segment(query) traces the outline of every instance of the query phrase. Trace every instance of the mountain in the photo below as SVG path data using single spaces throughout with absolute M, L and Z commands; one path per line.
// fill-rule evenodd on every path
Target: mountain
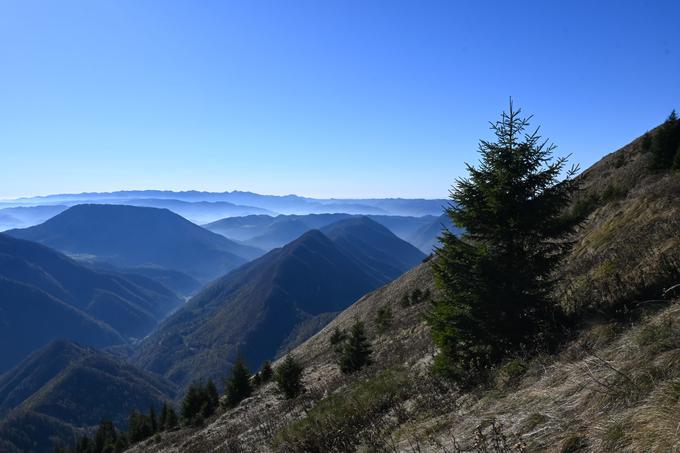
M 351 217 L 351 214 L 339 214 L 278 215 L 278 216 L 258 215 L 226 218 L 204 225 L 204 228 L 229 238 L 253 245 L 268 250 L 284 245 L 310 230 L 317 229 L 339 220 Z
M 331 223 L 351 217 L 350 214 L 339 213 L 337 214 L 311 214 L 303 216 L 292 215 L 288 216 L 278 216 L 272 219 L 272 222 L 257 235 L 243 242 L 244 243 L 267 250 L 282 246 L 290 242 L 308 231 L 315 229 L 319 229 Z
M 389 282 L 421 262 L 425 258 L 424 254 L 410 244 L 400 239 L 385 227 L 367 217 L 359 217 L 344 220 L 328 225 L 321 230 L 333 243 L 354 259 L 367 274 L 384 283 Z
M 454 225 L 446 214 L 442 214 L 441 216 L 433 220 L 431 223 L 424 225 L 406 239 L 409 242 L 414 245 L 424 253 L 428 254 L 432 253 L 435 247 L 439 245 L 439 238 L 441 235 L 443 230 L 446 229 L 455 234 L 459 234 L 463 231 Z
M 126 206 L 122 205 L 77 205 L 39 225 L 25 229 L 8 231 L 7 234 L 47 245 L 70 255 L 105 262 L 121 267 L 155 267 L 182 272 L 201 282 L 206 282 L 233 269 L 260 254 L 258 249 L 239 244 L 204 229 L 165 209 Z
M 196 201 L 192 202 L 179 200 L 167 199 L 153 199 L 137 198 L 123 201 L 127 205 L 145 207 L 151 207 L 167 209 L 197 224 L 215 221 L 225 217 L 229 217 L 262 214 L 272 214 L 270 210 L 249 206 L 244 206 L 238 205 L 224 201 Z
M 4 201 L 0 206 L 22 206 L 56 204 L 72 205 L 79 204 L 130 204 L 130 200 L 172 200 L 191 203 L 212 202 L 227 202 L 245 210 L 252 209 L 260 209 L 281 214 L 304 214 L 337 213 L 411 216 L 440 215 L 446 200 L 434 199 L 324 199 L 310 198 L 293 195 L 278 196 L 257 194 L 250 192 L 237 191 L 216 193 L 212 192 L 186 191 L 181 192 L 150 190 L 122 191 L 106 193 L 61 194 Z
M 204 430 L 185 429 L 160 442 L 136 446 L 131 452 L 170 452 L 180 443 L 187 451 L 211 451 L 228 442 L 232 449 L 287 451 L 352 451 L 366 448 L 378 451 L 677 451 L 680 447 L 678 434 L 680 352 L 680 240 L 680 178 L 675 170 L 651 170 L 652 155 L 642 137 L 597 162 L 578 177 L 582 187 L 565 214 L 587 217 L 572 239 L 574 246 L 556 273 L 563 286 L 554 294 L 571 319 L 559 332 L 564 342 L 558 350 L 527 357 L 523 354 L 509 358 L 494 370 L 492 382 L 466 391 L 435 378 L 430 371 L 435 350 L 423 315 L 427 313 L 429 298 L 438 296 L 429 261 L 358 300 L 312 337 L 289 353 L 304 367 L 303 381 L 308 391 L 293 402 L 283 400 L 273 384 L 262 386 L 239 407 L 213 417 Z M 358 319 L 364 323 L 374 363 L 365 371 L 348 377 L 340 372 L 331 339 L 336 328 L 347 331 Z M 393 322 L 381 329 L 377 319 L 389 308 Z
M 262 215 L 226 218 L 204 225 L 205 228 L 229 238 L 266 250 L 281 246 L 291 241 L 303 233 L 312 229 L 319 229 L 339 220 L 360 216 L 342 213 L 330 214 L 282 215 L 274 217 Z M 386 227 L 400 238 L 408 241 L 419 229 L 432 224 L 437 218 L 433 216 L 414 217 L 385 215 L 367 215 L 367 217 Z
M 0 372 L 5 371 L 36 349 L 57 337 L 68 337 L 80 342 L 100 347 L 124 343 L 128 337 L 141 337 L 147 334 L 169 313 L 180 305 L 181 301 L 166 288 L 153 281 L 140 276 L 132 278 L 113 273 L 97 272 L 83 266 L 60 253 L 41 245 L 0 234 L 0 351 Z
M 419 262 L 424 255 L 392 234 L 383 227 L 367 219 L 351 219 L 339 222 L 330 232 L 335 242 L 318 230 L 311 230 L 282 248 L 276 249 L 216 281 L 193 298 L 181 309 L 163 323 L 157 331 L 142 342 L 135 355 L 135 363 L 144 368 L 163 375 L 183 387 L 197 378 L 211 377 L 218 379 L 225 376 L 237 354 L 241 353 L 252 367 L 283 352 L 316 332 L 337 313 L 366 292 L 383 284 Z
M 126 427 L 129 414 L 135 409 L 145 411 L 152 405 L 158 409 L 164 401 L 171 401 L 177 393 L 174 385 L 159 377 L 137 369 L 118 357 L 65 340 L 55 340 L 34 353 L 9 372 L 0 377 L 0 449 L 3 441 L 20 451 L 51 451 L 53 435 L 66 444 L 71 444 L 75 434 L 91 430 L 103 419 L 113 420 L 119 429 Z
M 135 363 L 143 368 L 163 375 L 181 386 L 185 386 L 193 380 L 206 377 L 219 379 L 225 376 L 238 353 L 242 353 L 252 367 L 258 366 L 262 361 L 272 358 L 296 327 L 321 315 L 340 311 L 358 297 L 381 283 L 367 274 L 319 231 L 313 230 L 281 249 L 276 249 L 216 281 L 193 298 L 181 309 L 162 324 L 157 331 L 142 342 L 136 354 Z

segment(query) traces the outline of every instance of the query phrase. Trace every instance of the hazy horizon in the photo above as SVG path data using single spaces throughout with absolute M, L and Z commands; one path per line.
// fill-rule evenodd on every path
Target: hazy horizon
M 58 192 L 19 196 L 11 198 L 4 198 L 0 197 L 0 202 L 7 202 L 55 197 L 64 196 L 90 195 L 97 194 L 101 195 L 131 192 L 153 192 L 176 193 L 176 194 L 193 192 L 217 194 L 226 193 L 252 193 L 257 195 L 283 197 L 290 196 L 295 196 L 303 198 L 327 200 L 359 200 L 382 199 L 417 199 L 430 200 L 445 199 L 449 196 L 435 197 L 414 197 L 394 196 L 378 197 L 380 196 L 341 197 L 337 196 L 325 197 L 294 193 L 261 193 L 248 190 L 237 189 L 225 190 L 211 190 L 189 189 L 178 190 L 147 188 L 133 188 L 129 189 L 96 191 L 70 192 Z

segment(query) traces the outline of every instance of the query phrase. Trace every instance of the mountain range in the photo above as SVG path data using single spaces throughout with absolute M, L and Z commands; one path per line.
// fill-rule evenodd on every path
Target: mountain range
M 410 216 L 440 215 L 446 201 L 434 199 L 318 199 L 294 195 L 278 196 L 236 191 L 222 193 L 191 191 L 180 192 L 148 190 L 102 193 L 60 194 L 10 200 L 0 202 L 0 231 L 5 229 L 31 226 L 46 220 L 24 219 L 16 218 L 11 211 L 7 211 L 3 208 L 46 206 L 56 210 L 80 204 L 116 204 L 163 208 L 168 208 L 196 223 L 208 223 L 225 217 L 242 216 L 254 214 L 303 214 L 336 213 Z
M 0 356 L 0 372 L 5 371 L 32 352 L 55 338 L 67 337 L 89 345 L 100 347 L 126 343 L 130 339 L 143 337 L 156 327 L 157 323 L 182 303 L 170 290 L 155 282 L 140 276 L 127 276 L 119 274 L 93 271 L 60 253 L 42 245 L 0 234 Z
M 420 262 L 426 255 L 397 237 L 386 228 L 367 218 L 342 219 L 321 231 L 312 229 L 282 248 L 278 248 L 222 277 L 203 290 L 163 323 L 156 332 L 144 340 L 137 349 L 133 362 L 141 367 L 162 375 L 183 387 L 199 378 L 224 376 L 238 355 L 242 355 L 251 367 L 257 367 L 263 361 L 277 356 L 315 333 L 336 314 L 367 292 L 389 281 Z
M 113 205 L 76 205 L 41 224 L 30 228 L 6 231 L 6 234 L 46 245 L 78 258 L 106 263 L 125 268 L 156 268 L 181 272 L 200 282 L 205 283 L 228 272 L 262 253 L 259 249 L 237 243 L 202 228 L 166 209 Z
M 334 222 L 344 219 L 362 216 L 342 213 L 330 214 L 284 215 L 273 216 L 267 215 L 256 215 L 226 218 L 204 225 L 204 228 L 232 239 L 266 250 L 282 246 L 309 230 L 322 228 Z M 370 219 L 386 227 L 402 239 L 416 246 L 424 253 L 429 254 L 432 250 L 443 227 L 452 231 L 457 232 L 446 215 L 436 216 L 429 215 L 418 217 L 411 216 L 381 215 L 365 215 Z

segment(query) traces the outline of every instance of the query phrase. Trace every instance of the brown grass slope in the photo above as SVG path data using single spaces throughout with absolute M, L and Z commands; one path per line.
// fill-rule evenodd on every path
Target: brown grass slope
M 494 385 L 463 394 L 438 382 L 429 375 L 429 364 L 434 352 L 422 316 L 428 305 L 425 297 L 415 304 L 402 304 L 416 289 L 436 293 L 427 262 L 360 299 L 314 336 L 293 351 L 293 355 L 305 365 L 306 394 L 293 401 L 283 401 L 270 383 L 233 410 L 220 413 L 202 428 L 185 429 L 163 435 L 161 442 L 138 445 L 133 451 L 183 452 L 188 451 L 550 451 L 680 451 L 680 308 L 671 291 L 662 299 L 661 291 L 678 282 L 680 181 L 679 174 L 649 172 L 649 155 L 642 152 L 639 139 L 609 155 L 580 175 L 584 187 L 573 207 L 590 214 L 575 238 L 575 245 L 561 272 L 564 281 L 559 294 L 567 308 L 581 315 L 582 325 L 558 355 L 513 359 L 499 367 Z M 374 364 L 358 375 L 348 379 L 339 372 L 329 340 L 334 328 L 348 328 L 356 319 L 365 321 L 374 351 Z M 389 306 L 395 319 L 386 332 L 380 334 L 374 322 L 379 308 Z

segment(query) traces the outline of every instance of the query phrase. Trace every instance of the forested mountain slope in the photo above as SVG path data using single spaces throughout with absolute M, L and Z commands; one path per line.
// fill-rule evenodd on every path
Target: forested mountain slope
M 11 371 L 0 377 L 0 451 L 51 451 L 54 439 L 60 439 L 63 445 L 73 444 L 76 435 L 89 432 L 104 419 L 112 420 L 119 427 L 126 427 L 128 415 L 134 410 L 147 410 L 153 405 L 157 410 L 162 403 L 174 399 L 176 389 L 172 384 L 158 377 L 134 368 L 123 360 L 112 355 L 65 340 L 55 340 L 29 357 Z
M 32 352 L 55 338 L 66 337 L 94 346 L 100 347 L 127 342 L 131 337 L 139 338 L 149 333 L 162 319 L 182 302 L 167 289 L 151 280 L 141 277 L 129 277 L 114 273 L 93 271 L 58 252 L 41 245 L 0 234 L 0 323 L 3 327 L 0 331 L 0 372 L 6 371 Z
M 357 223 L 352 219 L 350 224 L 339 224 L 335 242 L 317 230 L 310 231 L 281 249 L 277 249 L 221 278 L 197 295 L 161 326 L 159 330 L 142 343 L 136 355 L 136 363 L 149 370 L 162 374 L 182 386 L 202 377 L 223 378 L 238 353 L 242 354 L 251 366 L 258 366 L 263 361 L 272 358 L 310 336 L 358 297 L 388 281 L 419 262 L 423 255 L 413 247 L 399 239 L 383 227 L 369 220 Z M 351 236 L 373 238 L 376 228 L 384 242 L 368 245 L 360 255 L 346 240 Z M 389 250 L 379 249 L 387 243 Z

